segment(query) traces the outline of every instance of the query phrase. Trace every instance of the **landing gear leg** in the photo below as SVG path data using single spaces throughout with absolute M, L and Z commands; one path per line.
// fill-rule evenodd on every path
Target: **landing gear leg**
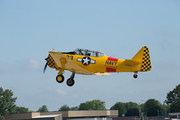
M 74 79 L 75 75 L 74 71 L 71 76 L 67 81 L 67 85 L 69 86 L 73 86 L 75 82 Z
M 137 73 L 139 72 L 134 72 L 134 73 L 133 77 L 136 78 L 138 77 Z

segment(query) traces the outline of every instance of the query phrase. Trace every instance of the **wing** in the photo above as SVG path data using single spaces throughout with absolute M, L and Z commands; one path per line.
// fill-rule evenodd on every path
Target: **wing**
M 68 70 L 75 73 L 80 74 L 88 75 L 92 75 L 94 74 L 93 72 L 89 72 L 85 70 L 74 62 L 73 60 L 68 59 L 68 57 L 59 52 L 54 51 L 50 51 L 49 53 L 52 57 L 58 66 L 59 67 L 65 70 Z

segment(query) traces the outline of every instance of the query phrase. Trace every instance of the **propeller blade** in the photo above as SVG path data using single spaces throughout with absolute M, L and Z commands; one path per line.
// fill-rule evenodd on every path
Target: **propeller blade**
M 48 63 L 47 59 L 48 60 L 49 57 L 45 58 L 46 62 L 47 61 L 45 65 L 44 68 L 43 73 L 44 71 L 44 74 L 47 67 Z
M 48 61 L 45 65 L 43 72 L 45 73 L 46 67 L 47 69 Z

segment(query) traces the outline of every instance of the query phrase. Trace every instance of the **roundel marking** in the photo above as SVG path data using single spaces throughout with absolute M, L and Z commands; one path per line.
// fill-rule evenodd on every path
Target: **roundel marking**
M 91 58 L 89 57 L 83 57 L 82 60 L 82 64 L 86 66 L 90 64 L 91 60 Z

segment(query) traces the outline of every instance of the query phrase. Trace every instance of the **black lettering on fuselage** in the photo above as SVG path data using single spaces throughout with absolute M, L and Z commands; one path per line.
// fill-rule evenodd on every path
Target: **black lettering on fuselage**
M 115 61 L 109 61 L 107 60 L 105 64 L 106 65 L 116 66 L 117 62 Z

